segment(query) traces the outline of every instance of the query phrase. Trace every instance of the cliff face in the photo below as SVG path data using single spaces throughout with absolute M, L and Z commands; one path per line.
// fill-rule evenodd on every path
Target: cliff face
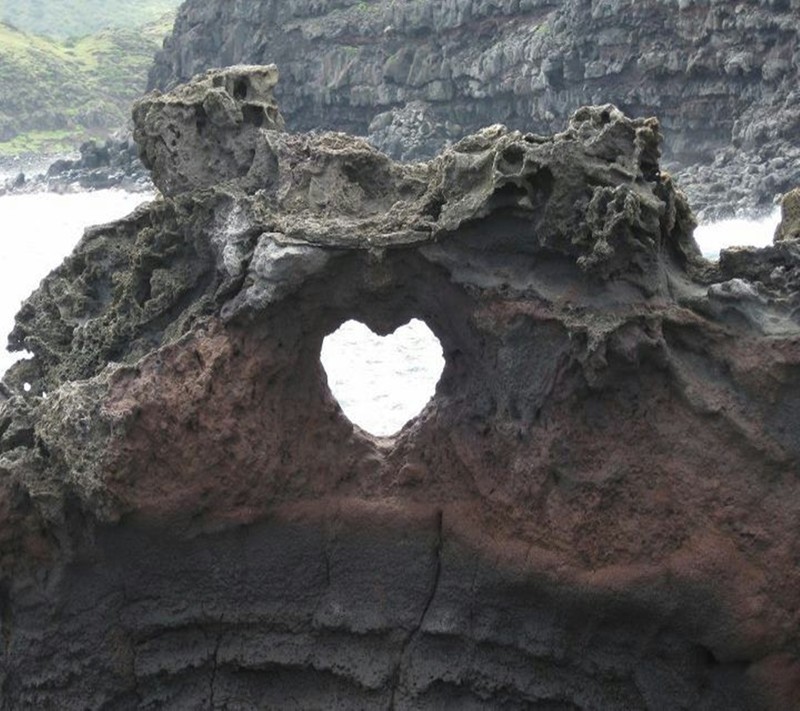
M 580 109 L 555 138 L 489 127 L 425 163 L 399 164 L 345 134 L 286 134 L 273 100 L 274 68 L 244 67 L 210 74 L 167 95 L 151 95 L 135 107 L 136 139 L 164 197 L 114 224 L 94 228 L 21 308 L 12 342 L 35 353 L 8 373 L 0 406 L 0 618 L 3 706 L 44 709 L 250 708 L 357 709 L 790 709 L 800 697 L 800 245 L 791 226 L 768 251 L 727 251 L 717 266 L 699 258 L 687 204 L 658 166 L 660 128 L 654 120 L 631 120 L 609 105 Z M 421 415 L 392 438 L 373 438 L 349 423 L 330 395 L 319 359 L 322 338 L 352 317 L 384 335 L 412 317 L 424 318 L 442 342 L 446 365 L 435 395 Z
M 378 147 L 399 158 L 430 157 L 446 143 L 496 121 L 524 131 L 551 133 L 561 129 L 571 112 L 583 104 L 614 103 L 630 116 L 658 116 L 667 133 L 666 158 L 695 207 L 710 214 L 771 206 L 774 196 L 800 184 L 800 34 L 800 0 L 732 2 L 725 0 L 378 0 L 319 0 L 236 2 L 187 1 L 181 8 L 173 32 L 150 74 L 150 88 L 167 88 L 206 68 L 241 62 L 276 62 L 283 76 L 279 99 L 291 130 L 332 129 L 368 136 Z

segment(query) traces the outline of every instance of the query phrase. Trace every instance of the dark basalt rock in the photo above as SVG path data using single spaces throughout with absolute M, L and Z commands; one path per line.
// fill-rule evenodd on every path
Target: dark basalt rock
M 206 75 L 172 93 L 147 97 L 135 108 L 136 132 L 163 197 L 116 223 L 94 228 L 21 308 L 11 342 L 35 355 L 8 372 L 0 399 L 0 587 L 3 703 L 10 708 L 597 709 L 790 709 L 800 697 L 800 480 L 800 329 L 796 278 L 761 280 L 733 258 L 710 264 L 699 256 L 687 201 L 659 167 L 660 125 L 602 106 L 579 109 L 559 135 L 545 137 L 492 126 L 469 136 L 427 163 L 397 164 L 362 140 L 338 133 L 282 134 L 277 112 L 260 126 L 247 120 L 247 97 L 235 88 L 243 77 L 274 77 L 274 69 L 235 68 Z M 332 398 L 319 359 L 322 338 L 352 317 L 385 334 L 412 317 L 424 318 L 442 342 L 446 365 L 435 395 L 422 413 L 393 438 L 374 438 L 350 424 Z M 792 236 L 755 256 L 773 269 L 791 270 Z M 274 107 L 267 81 L 257 95 L 261 107 Z M 199 107 L 215 119 L 196 125 Z
M 659 116 L 666 133 L 665 164 L 689 196 L 693 208 L 704 219 L 772 209 L 774 198 L 800 184 L 800 0 L 635 0 L 418 0 L 406 2 L 391 0 L 262 0 L 244 3 L 190 0 L 181 5 L 173 32 L 150 73 L 149 88 L 168 88 L 206 69 L 233 63 L 276 63 L 284 78 L 277 95 L 290 130 L 340 130 L 365 136 L 396 159 L 430 158 L 444 146 L 498 120 L 512 128 L 548 134 L 558 131 L 582 104 L 614 103 L 630 116 Z
M 0 189 L 0 194 L 13 193 L 28 193 L 45 191 L 58 192 L 119 188 L 134 192 L 153 191 L 149 173 L 139 159 L 137 146 L 130 135 L 117 134 L 101 142 L 93 140 L 84 142 L 79 148 L 79 158 L 60 158 L 51 163 L 43 173 L 36 172 L 30 175 L 19 174 L 15 180 L 8 180 Z

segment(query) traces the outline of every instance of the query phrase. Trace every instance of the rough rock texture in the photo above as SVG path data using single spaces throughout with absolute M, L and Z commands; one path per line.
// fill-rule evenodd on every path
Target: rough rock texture
M 774 241 L 778 242 L 786 240 L 793 240 L 800 239 L 800 188 L 796 188 L 784 196 L 781 202 L 781 222 L 776 230 Z
M 767 282 L 732 259 L 705 263 L 692 239 L 693 219 L 684 198 L 659 169 L 659 124 L 630 119 L 608 105 L 580 109 L 558 136 L 542 137 L 493 126 L 465 139 L 427 163 L 397 164 L 361 140 L 341 134 L 293 135 L 247 123 L 240 68 L 206 76 L 173 94 L 150 97 L 136 108 L 137 132 L 164 197 L 112 225 L 94 228 L 23 306 L 11 340 L 35 353 L 6 376 L 0 411 L 0 610 L 3 707 L 23 709 L 288 708 L 317 709 L 777 710 L 795 709 L 800 689 L 800 316 L 796 238 L 776 243 L 773 271 L 795 269 L 794 277 Z M 387 334 L 411 317 L 424 318 L 442 342 L 446 365 L 435 395 L 421 415 L 392 438 L 372 438 L 347 421 L 331 396 L 318 358 L 323 337 L 351 317 Z M 201 145 L 195 118 L 210 101 L 241 121 L 207 121 Z M 235 128 L 259 160 L 239 163 Z
M 263 0 L 248 2 L 189 0 L 180 9 L 174 29 L 150 74 L 150 88 L 168 88 L 207 68 L 235 63 L 276 63 L 284 76 L 278 96 L 290 130 L 333 129 L 369 136 L 377 146 L 402 159 L 430 157 L 444 145 L 495 121 L 527 132 L 554 133 L 580 105 L 613 103 L 632 116 L 658 115 L 665 129 L 667 166 L 690 196 L 693 208 L 707 217 L 738 211 L 771 209 L 774 197 L 800 184 L 800 0 L 445 0 Z
M 284 123 L 272 94 L 278 78 L 277 67 L 270 66 L 241 66 L 223 71 L 210 71 L 205 76 L 166 95 L 156 93 L 136 103 L 133 112 L 135 126 L 134 137 L 139 144 L 142 162 L 158 176 L 157 186 L 166 197 L 194 188 L 210 187 L 219 183 L 253 174 L 253 181 L 239 181 L 242 187 L 262 188 L 264 172 L 269 173 L 273 156 L 264 145 L 259 128 L 283 130 Z

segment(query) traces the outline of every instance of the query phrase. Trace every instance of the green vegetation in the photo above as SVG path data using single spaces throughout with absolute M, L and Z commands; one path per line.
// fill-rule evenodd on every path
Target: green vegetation
M 74 148 L 76 136 L 70 131 L 31 131 L 20 135 L 9 141 L 0 143 L 0 156 L 10 156 L 67 152 Z
M 107 28 L 135 28 L 155 22 L 166 14 L 175 11 L 181 0 L 0 0 L 0 19 L 27 33 L 61 39 L 82 37 Z
M 361 13 L 377 14 L 381 10 L 381 6 L 375 3 L 371 3 L 364 1 L 358 3 L 355 7 L 356 10 Z
M 147 72 L 154 54 L 171 27 L 173 16 L 168 16 L 140 28 L 103 30 L 82 38 L 59 41 L 24 33 L 6 24 L 0 23 L 0 154 L 38 153 L 62 149 L 94 135 L 102 135 L 127 124 L 130 114 L 130 105 L 145 89 Z

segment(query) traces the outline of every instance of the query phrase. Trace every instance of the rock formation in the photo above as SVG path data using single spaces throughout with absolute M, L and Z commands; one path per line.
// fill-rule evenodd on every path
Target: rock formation
M 690 196 L 692 207 L 707 217 L 738 211 L 771 209 L 775 196 L 800 184 L 800 0 L 447 0 L 262 0 L 255 2 L 188 0 L 180 9 L 173 32 L 150 74 L 150 88 L 168 88 L 207 68 L 237 63 L 277 62 L 284 79 L 277 95 L 290 130 L 330 129 L 370 136 L 375 145 L 403 159 L 430 157 L 444 145 L 495 121 L 517 129 L 548 134 L 560 130 L 570 114 L 582 105 L 613 103 L 630 116 L 658 115 L 665 129 L 667 166 Z
M 800 239 L 800 188 L 796 188 L 784 196 L 781 202 L 782 219 L 776 231 L 774 241 L 777 242 Z
M 793 235 L 776 244 L 757 273 L 732 250 L 716 265 L 700 258 L 686 200 L 659 166 L 660 127 L 654 119 L 629 119 L 610 105 L 581 109 L 551 138 L 491 125 L 423 163 L 397 164 L 360 139 L 339 133 L 285 134 L 271 94 L 276 69 L 236 67 L 203 76 L 171 93 L 149 95 L 135 107 L 136 137 L 163 197 L 116 223 L 89 229 L 74 252 L 22 306 L 11 341 L 35 354 L 8 372 L 0 406 L 0 592 L 3 708 L 602 709 L 782 710 L 796 707 L 800 684 L 800 251 Z M 351 317 L 386 335 L 411 317 L 424 318 L 443 344 L 446 366 L 435 395 L 421 415 L 392 438 L 373 438 L 348 423 L 328 391 L 319 356 L 322 338 Z

